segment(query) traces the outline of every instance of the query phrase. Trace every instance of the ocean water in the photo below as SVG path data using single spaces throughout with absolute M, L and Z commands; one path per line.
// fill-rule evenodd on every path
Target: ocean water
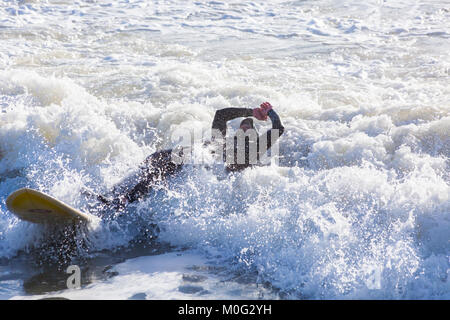
M 0 299 L 56 297 L 91 299 L 207 299 L 450 299 L 450 4 L 449 0 L 347 1 L 331 0 L 279 1 L 143 1 L 106 1 L 27 0 L 0 2 Z M 199 165 L 185 167 L 180 173 L 155 189 L 145 200 L 128 208 L 126 213 L 102 215 L 80 191 L 87 189 L 103 194 L 138 169 L 140 163 L 152 152 L 177 146 L 171 135 L 178 129 L 208 131 L 216 110 L 226 107 L 255 107 L 270 100 L 287 130 L 279 141 L 279 163 L 228 175 Z M 5 199 L 12 191 L 25 186 L 39 189 L 99 218 L 84 230 L 58 232 L 17 220 L 6 208 Z M 82 271 L 82 289 L 65 289 L 66 267 L 79 263 Z M 155 223 L 161 230 L 157 241 L 145 232 Z M 261 132 L 270 125 L 264 121 L 255 123 Z

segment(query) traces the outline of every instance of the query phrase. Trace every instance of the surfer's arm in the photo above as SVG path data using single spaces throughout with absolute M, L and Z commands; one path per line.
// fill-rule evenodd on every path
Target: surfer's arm
M 212 126 L 212 130 L 219 130 L 224 138 L 226 134 L 227 122 L 236 118 L 243 117 L 248 117 L 253 116 L 253 109 L 247 108 L 226 108 L 216 111 Z
M 273 144 L 275 143 L 284 132 L 285 128 L 284 128 L 278 115 L 273 109 L 270 109 L 267 114 L 270 119 L 271 119 L 272 123 L 272 128 L 263 134 L 259 138 L 259 151 L 261 157 L 266 151 L 270 149 Z
M 268 115 L 272 122 L 272 129 L 280 130 L 279 131 L 279 135 L 280 137 L 283 133 L 285 128 L 284 128 L 278 115 L 272 108 L 270 111 L 269 109 Z

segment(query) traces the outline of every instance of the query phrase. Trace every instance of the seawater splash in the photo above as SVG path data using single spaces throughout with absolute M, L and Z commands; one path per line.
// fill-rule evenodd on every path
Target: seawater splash
M 255 268 L 263 281 L 269 281 L 288 296 L 308 298 L 335 298 L 368 296 L 374 298 L 421 298 L 414 295 L 416 285 L 427 283 L 429 275 L 440 272 L 441 292 L 445 293 L 446 283 L 447 261 L 445 243 L 448 239 L 448 224 L 443 217 L 435 217 L 433 212 L 442 210 L 444 217 L 449 207 L 445 203 L 448 187 L 444 181 L 432 187 L 416 188 L 417 183 L 423 183 L 420 178 L 412 177 L 399 181 L 395 172 L 380 170 L 369 164 L 359 167 L 341 167 L 318 172 L 300 168 L 260 168 L 247 171 L 240 177 L 227 183 L 205 179 L 199 180 L 197 176 L 184 185 L 181 192 L 189 198 L 178 205 L 181 215 L 166 222 L 166 232 L 164 238 L 178 244 L 199 245 L 209 251 L 223 253 L 240 267 Z M 426 256 L 434 261 L 440 256 L 440 271 L 426 267 Z M 423 246 L 423 241 L 443 244 L 436 246 Z M 414 202 L 409 197 L 412 189 L 415 193 Z M 198 194 L 194 201 L 190 201 L 194 194 Z
M 126 216 L 105 218 L 79 237 L 87 240 L 86 255 L 125 247 L 150 224 L 157 221 L 162 230 L 160 241 L 194 249 L 258 283 L 267 283 L 284 298 L 316 298 L 449 299 L 450 126 L 449 55 L 450 6 L 444 1 L 357 2 L 356 1 L 240 1 L 106 2 L 5 2 L 0 5 L 0 65 L 0 258 L 8 259 L 46 240 L 40 227 L 21 222 L 5 209 L 4 199 L 15 189 L 25 186 L 35 187 L 85 211 L 93 205 L 80 193 L 84 188 L 106 194 L 114 185 L 137 170 L 139 163 L 154 151 L 173 147 L 172 133 L 180 129 L 209 130 L 215 110 L 226 107 L 254 107 L 267 100 L 275 106 L 287 130 L 280 141 L 280 166 L 260 167 L 227 176 L 219 167 L 209 170 L 201 166 L 186 166 L 180 174 L 154 190 L 145 201 L 131 207 Z M 258 131 L 264 131 L 269 124 L 257 121 Z

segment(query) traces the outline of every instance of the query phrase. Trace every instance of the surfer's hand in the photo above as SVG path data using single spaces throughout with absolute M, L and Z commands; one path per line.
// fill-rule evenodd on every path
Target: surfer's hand
M 254 117 L 259 120 L 263 121 L 267 120 L 267 113 L 261 108 L 254 108 L 253 111 L 253 117 Z
M 267 117 L 267 113 L 273 108 L 271 104 L 269 102 L 265 102 L 260 105 L 260 109 L 263 110 L 263 111 Z
M 257 108 L 253 109 L 253 116 L 257 119 L 263 121 L 267 120 L 267 115 L 269 111 L 273 108 L 271 104 L 269 102 L 265 102 L 261 104 L 259 108 Z

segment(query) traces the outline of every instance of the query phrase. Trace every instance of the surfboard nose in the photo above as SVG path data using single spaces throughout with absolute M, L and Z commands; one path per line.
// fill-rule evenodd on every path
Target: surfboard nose
M 22 188 L 15 191 L 9 195 L 6 201 L 7 208 L 20 219 L 26 221 L 34 223 L 73 223 L 79 221 L 87 222 L 90 221 L 90 216 L 40 191 L 28 188 Z

